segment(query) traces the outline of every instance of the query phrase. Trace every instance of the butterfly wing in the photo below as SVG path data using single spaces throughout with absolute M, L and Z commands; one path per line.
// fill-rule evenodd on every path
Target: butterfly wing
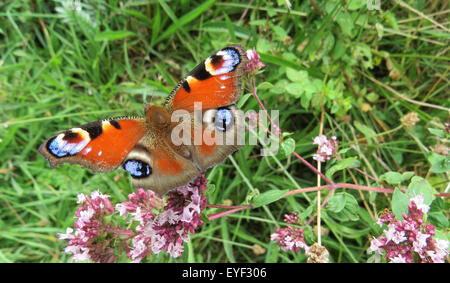
M 245 65 L 249 62 L 243 47 L 239 45 L 231 45 L 216 52 L 205 60 L 190 72 L 175 88 L 171 93 L 166 101 L 165 106 L 169 112 L 182 109 L 190 112 L 194 111 L 194 103 L 201 102 L 203 110 L 205 110 L 233 104 L 238 100 L 242 90 L 242 77 Z
M 90 169 L 94 172 L 106 172 L 117 168 L 132 149 L 137 143 L 146 133 L 146 126 L 145 121 L 141 118 L 116 118 L 89 123 L 76 128 L 69 129 L 50 138 L 40 146 L 39 151 L 49 162 L 52 167 L 65 163 L 77 164 Z
M 191 113 L 187 112 L 183 115 L 179 117 L 180 122 L 172 131 L 172 142 L 180 146 L 171 146 L 182 155 L 187 151 L 194 163 L 202 172 L 208 168 L 217 164 L 222 163 L 225 158 L 240 148 L 244 143 L 244 112 L 233 105 L 230 106 L 217 108 L 201 111 L 195 111 Z M 184 138 L 189 135 L 189 138 Z
M 244 143 L 244 112 L 235 106 L 230 106 L 207 110 L 202 113 L 202 119 L 196 119 L 195 127 L 202 128 L 203 138 L 202 144 L 198 145 L 194 143 L 192 147 L 194 159 L 203 171 L 212 166 L 222 163 L 226 157 L 239 149 Z M 197 115 L 199 113 L 193 113 L 193 115 Z
M 150 189 L 162 196 L 163 195 L 174 188 L 186 185 L 187 183 L 200 174 L 198 169 L 189 158 L 179 154 L 170 147 L 166 139 L 160 134 L 150 133 L 138 142 L 138 143 L 130 152 L 125 159 L 122 166 L 125 170 L 129 172 L 132 178 L 132 187 L 139 188 Z

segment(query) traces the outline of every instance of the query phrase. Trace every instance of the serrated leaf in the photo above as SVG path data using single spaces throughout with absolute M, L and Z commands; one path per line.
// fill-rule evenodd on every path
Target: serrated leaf
M 269 204 L 278 200 L 285 194 L 290 190 L 281 190 L 273 189 L 275 190 L 270 190 L 258 195 L 254 197 L 252 201 L 252 205 L 254 208 Z
M 394 191 L 392 199 L 392 210 L 394 214 L 397 219 L 403 219 L 402 213 L 408 213 L 408 206 L 410 202 L 409 198 L 397 188 Z

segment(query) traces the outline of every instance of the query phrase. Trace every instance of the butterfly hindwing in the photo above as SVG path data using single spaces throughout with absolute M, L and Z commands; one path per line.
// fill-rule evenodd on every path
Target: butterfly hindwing
M 182 155 L 187 155 L 183 153 L 187 151 L 195 164 L 202 172 L 210 167 L 222 163 L 226 157 L 236 151 L 243 145 L 244 137 L 244 113 L 234 105 L 229 106 L 216 108 L 203 111 L 196 111 L 183 115 L 179 125 L 179 130 L 173 135 L 177 144 L 183 143 L 185 145 L 175 146 Z M 182 139 L 184 135 L 189 135 L 189 139 Z M 182 134 L 177 133 L 182 131 Z
M 201 121 L 201 126 L 199 122 L 194 126 L 202 128 L 203 138 L 201 146 L 193 144 L 194 149 L 193 155 L 200 168 L 204 170 L 215 165 L 222 163 L 226 157 L 236 151 L 243 145 L 244 133 L 244 117 L 243 112 L 234 105 L 207 110 L 202 112 L 202 120 L 196 119 L 194 121 Z

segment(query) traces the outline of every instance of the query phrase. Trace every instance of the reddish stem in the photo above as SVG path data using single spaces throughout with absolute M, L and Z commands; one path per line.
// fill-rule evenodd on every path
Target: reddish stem
M 363 171 L 358 168 L 352 168 L 355 170 L 371 179 L 377 182 L 378 180 L 374 177 L 373 177 L 367 173 Z
M 211 204 L 207 204 L 207 207 L 217 208 L 228 209 L 232 209 L 244 207 L 247 208 L 248 206 L 248 205 L 232 206 L 221 205 Z
M 246 206 L 243 206 L 237 207 L 233 209 L 223 212 L 211 214 L 207 215 L 210 220 L 214 220 L 214 219 L 222 217 L 229 214 L 243 210 L 248 208 L 252 208 L 251 204 Z
M 253 76 L 252 81 L 252 86 L 253 88 L 252 93 L 255 98 L 262 109 L 271 123 L 277 130 L 279 134 L 281 142 L 283 140 L 281 137 L 282 130 L 274 123 L 273 122 L 268 114 L 268 113 L 264 106 L 260 100 L 257 94 L 256 87 L 255 79 Z M 327 178 L 313 166 L 294 151 L 292 154 L 298 158 L 298 159 L 312 170 L 317 174 L 319 174 L 328 184 L 333 185 L 335 184 L 332 181 Z

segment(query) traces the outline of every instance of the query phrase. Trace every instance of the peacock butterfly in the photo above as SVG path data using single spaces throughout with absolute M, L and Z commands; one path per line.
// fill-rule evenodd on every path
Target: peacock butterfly
M 228 156 L 240 148 L 241 144 L 238 140 L 238 132 L 243 126 L 243 114 L 235 105 L 242 91 L 242 76 L 248 60 L 244 48 L 239 45 L 231 45 L 216 52 L 207 58 L 182 79 L 172 91 L 162 107 L 145 105 L 145 117 L 127 117 L 113 118 L 90 123 L 58 133 L 44 142 L 38 150 L 49 162 L 52 167 L 65 163 L 78 164 L 95 172 L 105 172 L 122 168 L 130 173 L 133 187 L 150 189 L 161 195 L 177 187 L 183 186 L 207 169 L 222 162 Z M 174 131 L 181 128 L 190 134 L 185 143 L 174 142 Z M 184 113 L 184 119 L 173 120 L 174 113 Z M 200 131 L 200 142 L 195 134 L 196 131 Z M 195 107 L 200 103 L 201 110 Z M 218 135 L 224 140 L 217 139 Z

